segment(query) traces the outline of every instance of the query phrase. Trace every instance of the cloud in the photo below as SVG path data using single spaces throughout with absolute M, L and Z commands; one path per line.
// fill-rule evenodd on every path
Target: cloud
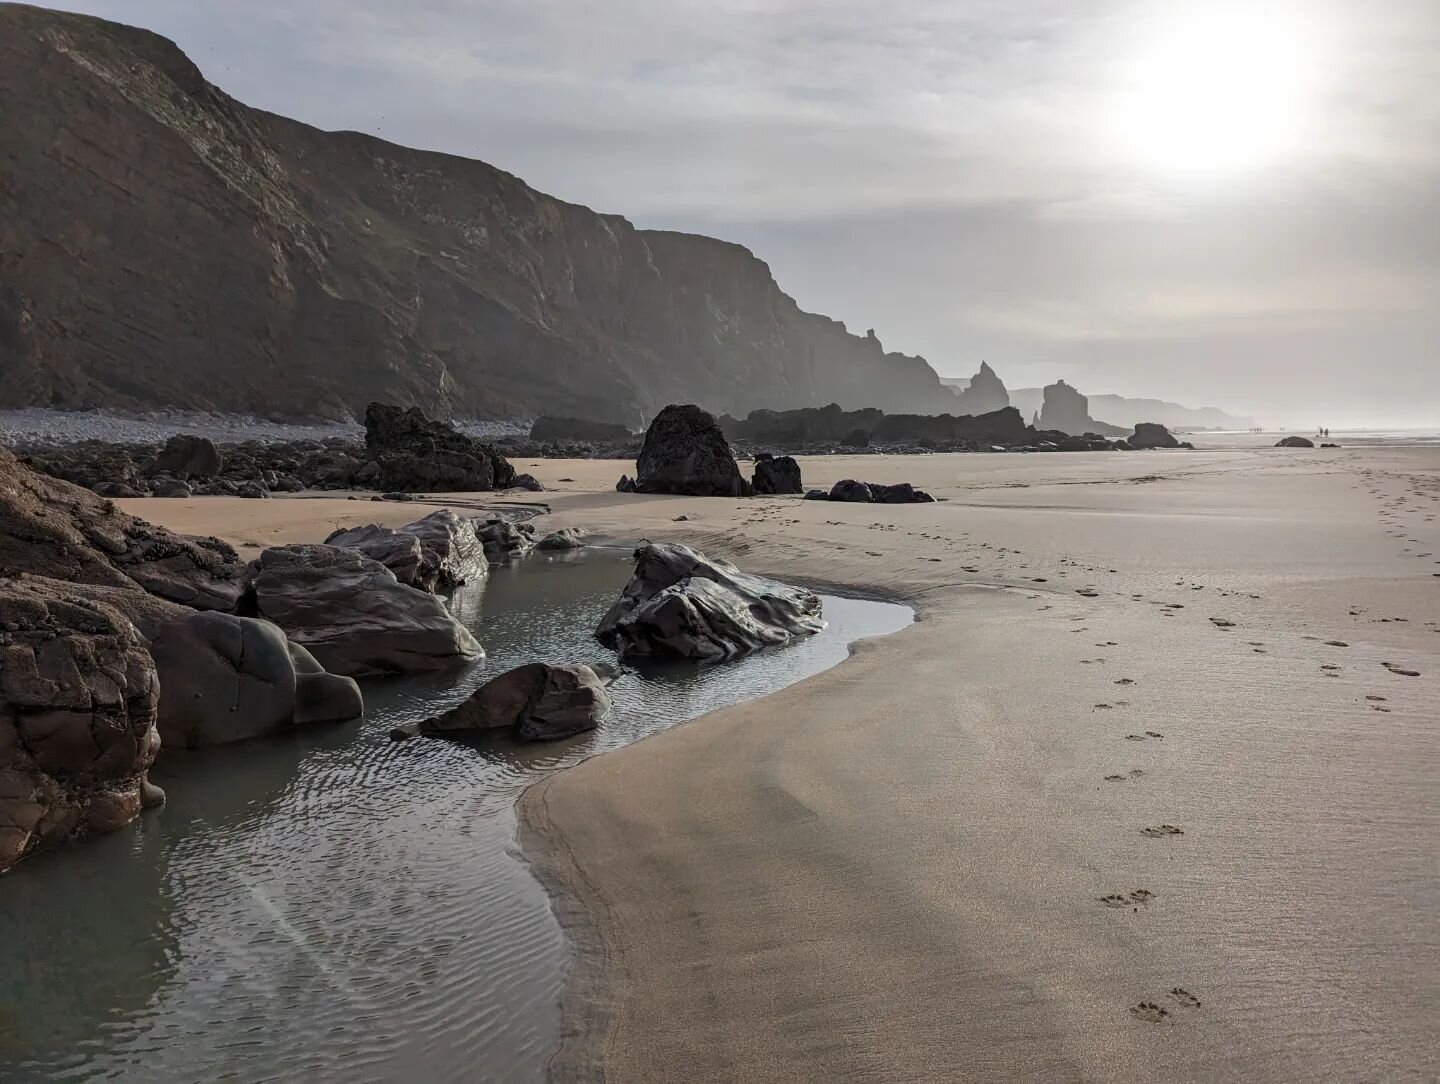
M 397 142 L 485 159 L 554 194 L 653 226 L 709 232 L 752 246 L 803 305 L 880 332 L 888 347 L 924 353 L 944 372 L 967 376 L 981 357 L 1039 378 L 1128 381 L 1103 390 L 1173 396 L 1203 363 L 1240 381 L 1233 406 L 1281 412 L 1295 364 L 1344 366 L 1365 341 L 1384 345 L 1366 364 L 1394 380 L 1372 382 L 1374 410 L 1409 409 L 1417 393 L 1440 403 L 1440 368 L 1429 301 L 1440 284 L 1440 70 L 1440 6 L 1429 0 L 1356 5 L 1348 0 L 895 0 L 611 0 L 606 5 L 545 0 L 270 0 L 199 5 L 188 0 L 86 0 L 70 6 L 149 27 L 178 40 L 211 79 L 244 101 L 329 128 L 358 128 Z M 1164 36 L 1166 20 L 1217 17 L 1249 34 L 1247 57 L 1294 48 L 1275 28 L 1293 27 L 1305 50 L 1303 109 L 1283 155 L 1224 178 L 1159 169 L 1139 148 L 1117 146 L 1109 123 L 1137 58 Z

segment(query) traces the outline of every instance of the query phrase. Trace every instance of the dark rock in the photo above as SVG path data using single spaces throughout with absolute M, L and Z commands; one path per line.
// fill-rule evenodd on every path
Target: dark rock
M 1165 426 L 1158 423 L 1142 422 L 1136 425 L 1134 434 L 1126 440 L 1130 449 L 1170 448 L 1178 448 L 1180 443 Z
M 804 500 L 825 500 L 829 499 L 829 492 L 819 489 L 809 489 L 804 495 Z
M 684 545 L 647 543 L 635 550 L 635 574 L 597 627 L 597 639 L 623 654 L 717 660 L 814 633 L 824 628 L 819 597 L 807 590 L 742 572 L 727 562 L 710 558 Z
M 723 433 L 712 415 L 693 405 L 670 405 L 660 412 L 649 427 L 637 464 L 636 491 L 643 493 L 664 493 L 700 496 L 750 496 L 750 485 L 743 479 Z
M 1329 442 L 1320 444 L 1320 448 L 1336 448 L 1340 447 L 1337 443 L 1327 443 Z
M 358 552 L 380 563 L 392 572 L 400 583 L 432 592 L 437 588 L 438 570 L 434 562 L 428 559 L 418 537 L 408 532 L 371 523 L 367 525 L 333 531 L 324 541 L 326 545 Z
M 114 830 L 140 815 L 144 779 L 160 745 L 156 724 L 159 691 L 154 662 L 126 616 L 106 603 L 83 597 L 76 586 L 28 577 L 0 580 L 0 718 L 0 873 L 33 853 L 86 834 Z
M 627 443 L 633 438 L 627 426 L 617 424 L 562 417 L 540 416 L 532 425 L 529 436 L 532 441 L 552 441 L 608 443 Z
M 152 470 L 156 473 L 168 473 L 184 479 L 209 480 L 222 474 L 223 460 L 220 451 L 212 441 L 203 437 L 187 434 L 177 434 L 169 439 L 154 461 Z
M 242 741 L 307 722 L 338 721 L 357 717 L 364 712 L 358 688 L 350 678 L 327 674 L 304 648 L 289 643 L 284 632 L 270 622 L 220 613 L 192 613 L 163 627 L 151 645 L 161 687 L 158 728 L 166 748 L 194 748 Z
M 628 493 L 636 492 L 636 483 L 627 475 L 623 474 L 617 482 L 615 487 L 617 492 Z
M 241 498 L 252 499 L 269 499 L 270 494 L 264 483 L 260 481 L 250 481 L 241 484 L 237 487 L 235 495 Z
M 110 501 L 77 486 L 35 472 L 18 463 L 8 451 L 0 447 L 0 571 L 27 572 L 69 583 L 129 588 L 137 585 L 156 596 L 198 609 L 232 610 L 240 594 L 245 566 L 230 547 L 217 539 L 183 536 L 119 512 Z
M 152 496 L 159 498 L 188 498 L 192 496 L 192 489 L 187 483 L 174 478 L 163 477 L 152 480 L 150 487 Z
M 393 491 L 389 492 L 385 492 L 375 499 L 388 502 L 412 502 L 416 499 L 414 494 L 400 491 Z
M 517 474 L 511 484 L 510 488 L 516 488 L 536 492 L 544 491 L 545 487 L 532 475 L 527 473 L 525 474 Z
M 866 483 L 875 503 L 890 504 L 933 503 L 934 498 L 924 491 L 915 488 L 909 483 L 900 483 L 888 485 L 873 483 Z
M 586 544 L 584 540 L 584 529 L 576 527 L 559 529 L 547 535 L 536 544 L 536 548 L 543 551 L 563 551 L 583 548 Z
M 447 424 L 427 418 L 417 407 L 407 410 L 377 402 L 368 405 L 365 416 L 367 453 L 379 466 L 378 484 L 382 489 L 436 492 L 479 491 L 508 488 L 514 481 L 514 468 L 493 446 L 460 433 Z
M 839 443 L 843 446 L 851 448 L 859 448 L 868 447 L 870 443 L 870 433 L 862 428 L 856 428 L 846 433 L 839 439 Z
M 1278 448 L 1315 448 L 1314 442 L 1305 437 L 1297 435 L 1292 435 L 1283 438 L 1274 446 Z
M 464 702 L 444 714 L 420 723 L 419 733 L 429 736 L 457 737 L 495 731 L 508 731 L 525 741 L 556 740 L 593 729 L 612 707 L 603 677 L 589 666 L 530 663 L 505 672 L 481 686 Z
M 473 522 L 462 518 L 449 509 L 440 509 L 400 529 L 414 536 L 420 541 L 426 564 L 426 578 L 432 580 L 432 589 L 446 590 L 486 579 L 489 571 L 488 551 Z
M 535 528 L 530 523 L 522 522 L 517 523 L 502 519 L 493 518 L 477 524 L 476 531 L 483 545 L 486 558 L 493 563 L 500 563 L 525 557 L 535 546 Z
M 870 488 L 866 483 L 851 479 L 843 479 L 834 484 L 829 493 L 827 499 L 834 501 L 865 503 L 871 502 L 874 498 Z
M 773 457 L 767 456 L 756 458 L 752 484 L 754 492 L 758 494 L 796 494 L 804 492 L 800 467 L 797 461 L 789 456 Z
M 109 481 L 95 484 L 91 488 L 96 495 L 107 498 L 136 498 L 146 496 L 145 492 L 132 485 L 122 482 Z
M 1127 434 L 1123 428 L 1097 421 L 1089 415 L 1088 398 L 1062 380 L 1045 387 L 1043 391 L 1043 405 L 1036 423 L 1036 429 L 1052 430 L 1071 435 L 1096 434 L 1102 437 L 1121 437 Z
M 484 655 L 482 648 L 436 596 L 402 584 L 386 567 L 356 552 L 323 545 L 271 547 L 255 563 L 255 576 L 248 604 L 257 615 L 277 623 L 292 640 L 307 648 L 328 672 L 350 676 L 409 673 L 449 669 Z

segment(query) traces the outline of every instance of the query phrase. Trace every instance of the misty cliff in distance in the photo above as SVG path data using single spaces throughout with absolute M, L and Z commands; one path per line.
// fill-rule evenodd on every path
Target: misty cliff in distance
M 358 416 L 373 398 L 454 416 L 511 417 L 546 413 L 639 424 L 667 403 L 693 401 L 719 413 L 828 404 L 922 413 L 940 410 L 950 397 L 924 359 L 885 352 L 876 337 L 849 335 L 841 323 L 803 312 L 775 283 L 766 265 L 742 247 L 702 236 L 635 229 L 626 219 L 553 199 L 486 163 L 399 147 L 359 133 L 330 133 L 244 106 L 211 85 L 174 44 L 152 33 L 88 17 L 0 3 L 0 406 L 187 408 L 274 415 Z

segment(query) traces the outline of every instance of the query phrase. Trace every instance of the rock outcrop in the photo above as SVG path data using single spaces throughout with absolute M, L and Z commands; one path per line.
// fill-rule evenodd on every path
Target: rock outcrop
M 541 416 L 532 423 L 529 435 L 532 441 L 557 442 L 625 443 L 632 439 L 632 434 L 628 427 L 620 424 L 594 421 L 565 417 Z
M 483 655 L 483 649 L 436 596 L 400 583 L 387 567 L 356 552 L 324 545 L 298 545 L 269 548 L 256 560 L 253 584 L 244 608 L 280 626 L 291 640 L 307 648 L 329 673 L 356 677 L 434 671 L 457 667 Z
M 586 547 L 584 528 L 571 527 L 557 530 L 547 535 L 536 544 L 536 548 L 542 551 L 569 551 Z
M 751 495 L 750 485 L 743 478 L 722 430 L 712 415 L 693 405 L 669 405 L 650 423 L 637 464 L 636 492 L 735 497 Z
M 1134 433 L 1126 440 L 1132 449 L 1177 448 L 1181 446 L 1181 442 L 1171 434 L 1165 426 L 1158 423 L 1142 422 L 1136 425 Z
M 685 545 L 646 543 L 635 550 L 635 573 L 596 630 L 597 640 L 625 655 L 713 660 L 731 657 L 824 629 L 820 600 L 813 592 L 740 571 L 727 561 L 709 558 Z
M 755 459 L 752 481 L 753 491 L 757 494 L 799 494 L 804 492 L 801 469 L 797 461 L 791 456 L 774 456 L 768 453 L 760 453 Z
M 959 413 L 975 416 L 1002 410 L 1011 405 L 1009 394 L 1003 382 L 987 362 L 982 361 L 980 368 L 967 387 L 958 395 L 959 403 Z
M 310 722 L 331 722 L 357 718 L 364 712 L 360 691 L 352 679 L 327 673 L 305 649 L 289 642 L 279 627 L 266 621 L 211 612 L 186 615 L 162 628 L 150 646 L 161 686 L 157 726 L 165 748 L 192 748 L 233 743 Z
M 485 163 L 400 147 L 358 132 L 325 132 L 239 103 L 211 84 L 179 49 L 156 34 L 90 17 L 0 4 L 0 175 L 7 185 L 0 221 L 0 405 L 172 407 L 230 412 L 359 417 L 368 401 L 385 399 L 448 417 L 575 416 L 636 425 L 669 402 L 695 401 L 740 414 L 759 406 L 821 405 L 839 394 L 848 406 L 924 412 L 946 393 L 924 359 L 886 352 L 876 337 L 851 335 L 841 323 L 803 312 L 775 283 L 765 263 L 738 245 L 693 235 L 637 229 L 627 220 L 556 199 Z
M 462 434 L 444 422 L 431 420 L 417 408 L 405 409 L 373 401 L 365 412 L 366 450 L 379 467 L 378 488 L 392 490 L 432 492 L 466 492 L 508 488 L 516 478 L 514 468 L 493 446 Z
M 555 741 L 595 728 L 612 708 L 606 685 L 607 672 L 587 665 L 554 665 L 531 662 L 506 672 L 485 683 L 460 705 L 437 717 L 422 722 L 418 729 L 422 735 L 454 738 L 505 731 L 524 741 Z
M 373 524 L 338 529 L 325 538 L 324 544 L 357 552 L 386 566 L 401 584 L 432 592 L 437 589 L 438 569 L 422 548 L 419 538 L 405 530 Z
M 120 611 L 66 584 L 26 577 L 0 579 L 0 710 L 0 873 L 34 852 L 86 834 L 113 830 L 132 820 L 144 806 L 163 797 L 144 780 L 161 743 L 156 728 L 159 688 L 154 663 L 134 628 Z
M 8 450 L 0 448 L 0 572 L 26 572 L 74 583 L 118 587 L 137 586 L 161 598 L 197 609 L 232 610 L 241 592 L 245 567 L 232 548 L 217 539 L 187 537 L 119 512 L 109 500 L 67 482 L 36 473 L 19 463 Z
M 831 501 L 854 503 L 907 504 L 916 503 L 934 503 L 934 498 L 924 490 L 917 489 L 910 483 L 885 484 L 859 481 L 852 479 L 843 479 L 834 484 L 828 495 L 821 492 L 817 498 L 807 494 L 807 499 L 827 499 Z
M 490 569 L 486 549 L 473 521 L 461 517 L 449 509 L 440 509 L 400 529 L 418 538 L 424 556 L 427 580 L 431 583 L 430 589 L 448 590 L 485 579 Z
M 501 518 L 491 518 L 484 521 L 476 521 L 476 530 L 487 560 L 496 564 L 522 559 L 536 546 L 535 529 L 532 523 L 511 521 Z
M 1314 442 L 1308 438 L 1297 435 L 1291 435 L 1281 439 L 1275 446 L 1278 448 L 1315 448 Z
M 838 405 L 787 411 L 755 410 L 743 420 L 727 417 L 721 419 L 722 428 L 730 440 L 764 447 L 800 450 L 808 446 L 834 445 L 856 449 L 876 445 L 917 445 L 927 441 L 938 447 L 958 445 L 970 448 L 1020 445 L 1035 437 L 1035 430 L 1028 428 L 1019 412 L 1009 407 L 979 415 L 923 414 L 887 414 L 878 410 L 842 411 Z
M 1077 436 L 1089 434 L 1112 438 L 1126 436 L 1128 430 L 1101 422 L 1090 416 L 1087 398 L 1063 380 L 1059 380 L 1054 384 L 1046 386 L 1043 391 L 1043 403 L 1035 428 Z

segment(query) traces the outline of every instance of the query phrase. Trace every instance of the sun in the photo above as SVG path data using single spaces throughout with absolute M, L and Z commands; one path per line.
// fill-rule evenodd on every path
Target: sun
M 1124 63 L 1111 117 L 1112 136 L 1121 153 L 1156 171 L 1182 176 L 1220 176 L 1259 169 L 1298 147 L 1314 89 L 1317 53 L 1313 26 L 1300 11 L 1258 1 L 1230 6 L 1224 3 L 1166 4 L 1158 21 L 1141 25 L 1128 60 Z

